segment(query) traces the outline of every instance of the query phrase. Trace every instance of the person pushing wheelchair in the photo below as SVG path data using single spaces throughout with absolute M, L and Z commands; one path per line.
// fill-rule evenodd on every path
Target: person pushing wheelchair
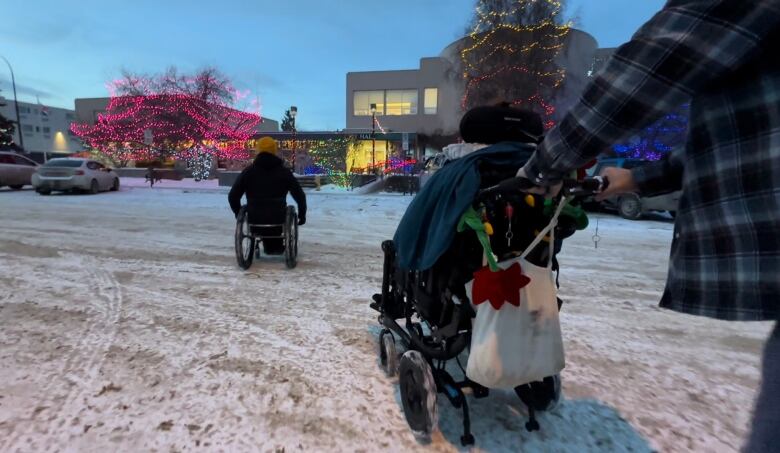
M 298 207 L 298 225 L 305 225 L 307 208 L 305 193 L 291 171 L 284 166 L 282 159 L 277 156 L 278 146 L 277 141 L 270 137 L 264 137 L 256 142 L 255 149 L 258 153 L 253 163 L 243 170 L 233 185 L 228 196 L 229 203 L 235 217 L 240 213 L 242 196 L 246 195 L 249 224 L 277 225 L 281 226 L 263 228 L 258 233 L 264 236 L 277 236 L 262 241 L 265 254 L 278 255 L 284 253 L 284 239 L 280 237 L 282 233 L 282 225 L 285 221 L 286 200 L 287 194 L 291 194 Z

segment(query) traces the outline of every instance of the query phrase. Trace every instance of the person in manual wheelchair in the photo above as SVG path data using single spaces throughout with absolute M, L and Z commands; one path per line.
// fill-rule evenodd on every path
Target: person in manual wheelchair
M 298 207 L 296 231 L 298 225 L 304 225 L 306 221 L 307 206 L 305 193 L 291 171 L 285 167 L 282 159 L 277 156 L 278 146 L 277 141 L 269 137 L 264 137 L 256 142 L 255 148 L 258 153 L 253 163 L 241 173 L 233 185 L 228 196 L 231 209 L 238 220 L 242 210 L 241 199 L 245 194 L 247 199 L 246 211 L 251 232 L 245 232 L 246 237 L 251 238 L 249 265 L 251 265 L 251 251 L 255 249 L 257 239 L 262 242 L 263 250 L 267 255 L 281 255 L 285 253 L 285 240 L 290 240 L 290 233 L 285 231 L 288 213 L 293 207 L 288 208 L 286 201 L 287 193 L 291 194 Z M 297 249 L 297 236 L 293 244 Z M 259 255 L 259 244 L 256 251 Z

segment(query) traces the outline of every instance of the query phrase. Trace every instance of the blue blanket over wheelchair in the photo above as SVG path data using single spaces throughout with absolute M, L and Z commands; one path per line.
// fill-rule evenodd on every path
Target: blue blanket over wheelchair
M 397 255 L 397 264 L 403 270 L 425 270 L 431 268 L 442 254 L 446 252 L 455 237 L 457 225 L 461 216 L 474 200 L 480 188 L 479 162 L 485 162 L 492 165 L 521 167 L 530 157 L 536 147 L 527 144 L 510 142 L 506 142 L 493 145 L 447 163 L 432 176 L 408 207 L 396 231 L 394 238 Z

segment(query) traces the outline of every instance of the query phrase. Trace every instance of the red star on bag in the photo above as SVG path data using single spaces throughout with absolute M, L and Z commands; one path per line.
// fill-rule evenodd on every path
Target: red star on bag
M 473 303 L 478 306 L 488 300 L 494 309 L 499 310 L 504 303 L 507 302 L 517 307 L 520 305 L 520 290 L 530 282 L 530 278 L 523 274 L 520 264 L 516 262 L 505 270 L 500 270 L 496 272 L 492 272 L 489 267 L 485 267 L 474 273 L 474 280 L 472 294 Z

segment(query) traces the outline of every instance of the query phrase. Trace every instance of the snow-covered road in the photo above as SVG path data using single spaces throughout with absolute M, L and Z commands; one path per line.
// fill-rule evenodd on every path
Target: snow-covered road
M 458 451 L 460 415 L 440 398 L 442 431 L 426 446 L 415 441 L 402 415 L 396 383 L 386 378 L 376 364 L 376 315 L 367 304 L 381 282 L 381 241 L 391 236 L 410 197 L 310 193 L 308 224 L 301 229 L 300 265 L 290 272 L 280 260 L 263 259 L 245 273 L 236 268 L 233 249 L 233 220 L 223 192 L 174 189 L 127 188 L 116 194 L 39 196 L 31 191 L 0 191 L 0 451 L 186 451 L 195 449 L 235 451 Z M 726 323 L 662 311 L 655 306 L 662 291 L 672 224 L 664 221 L 630 222 L 604 215 L 599 222 L 602 240 L 594 250 L 591 229 L 567 240 L 561 260 L 562 318 L 567 356 L 564 384 L 566 400 L 556 413 L 541 416 L 541 432 L 525 433 L 523 405 L 511 394 L 497 394 L 472 404 L 477 451 L 736 451 L 744 440 L 759 374 L 760 350 L 770 327 L 767 323 Z

